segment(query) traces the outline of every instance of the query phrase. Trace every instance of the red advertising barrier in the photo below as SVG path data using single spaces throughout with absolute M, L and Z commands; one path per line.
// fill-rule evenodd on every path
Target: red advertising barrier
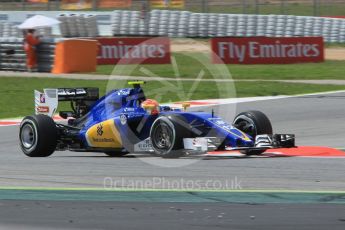
M 211 39 L 211 45 L 213 53 L 212 56 L 213 63 L 218 64 L 224 63 L 229 64 L 288 64 L 293 63 L 316 62 L 324 62 L 324 43 L 322 37 L 282 37 L 278 38 L 262 37 L 228 37 L 226 38 L 215 38 Z
M 167 64 L 171 63 L 170 54 L 170 38 L 97 38 L 99 45 L 98 64 Z
M 345 19 L 345 16 L 324 16 L 322 17 L 330 18 L 343 19 Z

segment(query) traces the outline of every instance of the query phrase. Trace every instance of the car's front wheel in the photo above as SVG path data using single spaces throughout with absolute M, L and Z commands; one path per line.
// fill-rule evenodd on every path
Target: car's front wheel
M 233 122 L 233 124 L 236 128 L 249 135 L 255 140 L 256 136 L 259 135 L 266 134 L 270 135 L 273 134 L 272 126 L 270 121 L 268 117 L 263 113 L 259 111 L 246 111 L 248 112 L 243 112 L 237 115 Z M 243 150 L 242 153 L 249 155 L 258 155 L 264 152 L 266 150 Z
M 51 117 L 44 115 L 34 115 L 25 117 L 21 123 L 20 127 L 19 138 L 20 142 L 20 146 L 25 155 L 32 157 L 46 157 L 51 155 L 55 151 L 57 144 L 57 129 L 54 121 Z

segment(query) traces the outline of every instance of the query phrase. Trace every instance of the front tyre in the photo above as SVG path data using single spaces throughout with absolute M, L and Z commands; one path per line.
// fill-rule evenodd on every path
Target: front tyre
M 44 115 L 34 115 L 25 117 L 21 123 L 20 127 L 19 138 L 20 142 L 20 146 L 24 154 L 30 157 L 46 157 L 51 155 L 55 151 L 57 144 L 58 133 L 57 130 L 56 125 L 54 121 L 51 117 Z
M 150 138 L 152 143 L 152 147 L 156 155 L 160 156 L 164 158 L 176 158 L 180 157 L 184 155 L 183 148 L 184 150 L 183 138 L 189 137 L 190 133 L 188 130 L 188 124 L 183 117 L 175 116 L 162 116 L 157 118 L 153 124 L 150 131 Z
M 255 140 L 256 136 L 264 134 L 271 135 L 273 134 L 273 131 L 271 123 L 268 117 L 263 113 L 259 111 L 246 111 L 248 112 L 243 112 L 237 115 L 233 122 L 233 124 L 236 128 L 249 135 Z M 266 151 L 264 150 L 243 150 L 241 152 L 247 155 L 257 155 L 261 154 Z

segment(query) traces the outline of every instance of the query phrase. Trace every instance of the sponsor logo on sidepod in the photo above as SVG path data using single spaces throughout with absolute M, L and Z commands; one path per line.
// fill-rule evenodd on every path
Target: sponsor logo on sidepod
M 92 137 L 92 139 L 94 142 L 103 143 L 111 143 L 116 141 L 112 138 L 98 138 Z M 103 125 L 101 122 L 97 127 L 97 136 L 103 136 L 104 132 L 103 129 Z

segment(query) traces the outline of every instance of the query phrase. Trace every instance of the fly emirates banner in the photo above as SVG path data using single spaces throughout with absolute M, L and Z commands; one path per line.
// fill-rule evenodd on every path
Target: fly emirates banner
M 170 56 L 170 42 L 169 38 L 159 37 L 155 38 L 97 38 L 99 50 L 98 57 L 98 64 L 167 64 L 171 63 Z
M 221 63 L 230 64 L 288 64 L 293 63 L 316 62 L 324 62 L 324 43 L 322 37 L 278 37 L 274 38 L 268 37 L 227 37 L 225 38 L 215 38 L 211 39 L 211 45 L 213 53 L 212 56 L 213 63 L 217 64 Z

